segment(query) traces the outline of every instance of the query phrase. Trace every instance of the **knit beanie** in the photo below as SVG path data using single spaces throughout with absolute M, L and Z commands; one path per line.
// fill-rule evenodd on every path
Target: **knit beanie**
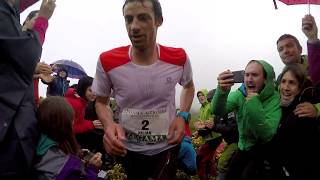
M 84 76 L 86 77 L 82 77 L 78 82 L 78 84 L 76 90 L 77 94 L 82 98 L 87 100 L 87 97 L 86 99 L 85 95 L 87 88 L 91 86 L 93 81 L 93 78 L 89 76 Z

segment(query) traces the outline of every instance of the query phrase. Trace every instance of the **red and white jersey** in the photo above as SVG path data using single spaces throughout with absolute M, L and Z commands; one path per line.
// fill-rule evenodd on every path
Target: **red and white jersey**
M 168 128 L 176 116 L 175 93 L 175 87 L 178 83 L 183 86 L 189 83 L 192 79 L 192 69 L 187 55 L 182 48 L 174 48 L 158 45 L 159 59 L 152 64 L 147 66 L 138 65 L 132 62 L 130 56 L 131 46 L 121 47 L 102 53 L 97 64 L 96 74 L 92 85 L 92 89 L 97 96 L 109 97 L 112 91 L 118 107 L 119 121 L 126 133 L 126 137 L 125 144 L 127 149 L 133 151 L 148 155 L 153 155 L 158 153 L 171 147 L 167 142 L 167 138 Z

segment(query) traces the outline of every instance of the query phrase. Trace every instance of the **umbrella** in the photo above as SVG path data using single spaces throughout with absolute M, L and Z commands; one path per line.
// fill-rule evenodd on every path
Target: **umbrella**
M 56 72 L 57 72 L 62 69 L 66 70 L 68 74 L 68 77 L 72 78 L 79 79 L 87 75 L 84 69 L 77 63 L 71 60 L 67 60 L 63 59 L 62 60 L 58 60 L 54 62 L 51 64 L 49 65 L 53 66 L 53 71 Z
M 308 11 L 310 15 L 310 4 L 316 4 L 320 5 L 320 0 L 278 0 L 288 5 L 304 4 L 308 4 Z M 277 8 L 276 1 L 274 0 L 273 0 L 276 10 Z

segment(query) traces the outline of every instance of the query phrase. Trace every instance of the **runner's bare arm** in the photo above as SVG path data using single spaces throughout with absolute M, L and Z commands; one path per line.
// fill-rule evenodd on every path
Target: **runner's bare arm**
M 125 139 L 124 131 L 120 125 L 114 122 L 113 118 L 113 114 L 111 109 L 108 105 L 109 101 L 109 97 L 105 97 L 97 96 L 95 105 L 98 118 L 103 124 L 104 128 L 104 132 L 105 134 L 103 138 L 104 146 L 107 152 L 112 155 L 119 156 L 123 156 L 126 154 L 126 150 L 124 145 L 123 142 Z
M 194 96 L 195 90 L 194 84 L 192 79 L 189 83 L 184 86 L 183 85 L 183 89 L 181 93 L 180 100 L 180 111 L 182 111 L 189 112 L 191 107 Z
M 172 123 L 169 128 L 168 137 L 168 143 L 171 144 L 177 144 L 181 143 L 185 133 L 185 127 L 184 129 L 185 121 L 185 120 L 180 117 L 176 117 L 174 121 Z M 194 95 L 195 87 L 194 89 L 194 85 L 192 79 L 189 83 L 184 86 L 183 87 L 180 98 L 180 110 L 188 113 L 191 107 Z
M 108 124 L 113 123 L 113 114 L 111 109 L 109 108 L 108 107 L 109 101 L 109 97 L 105 97 L 97 96 L 96 99 L 96 105 L 95 103 L 96 110 L 98 117 L 98 118 L 103 124 L 105 128 Z

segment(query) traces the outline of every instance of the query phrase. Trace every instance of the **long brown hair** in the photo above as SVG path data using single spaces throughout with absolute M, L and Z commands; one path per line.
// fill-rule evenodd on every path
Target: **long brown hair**
M 310 79 L 308 79 L 306 70 L 303 67 L 303 65 L 295 63 L 296 64 L 291 64 L 284 67 L 283 71 L 281 72 L 280 79 L 280 83 L 285 73 L 290 71 L 292 74 L 297 80 L 299 84 L 298 85 L 300 91 L 308 87 L 312 86 Z
M 78 155 L 80 149 L 78 145 L 72 128 L 73 124 L 74 113 L 72 107 L 68 104 L 64 98 L 57 96 L 52 96 L 45 99 L 40 103 L 38 113 L 38 127 L 41 133 L 45 134 L 51 139 L 57 142 L 59 147 L 64 153 Z

